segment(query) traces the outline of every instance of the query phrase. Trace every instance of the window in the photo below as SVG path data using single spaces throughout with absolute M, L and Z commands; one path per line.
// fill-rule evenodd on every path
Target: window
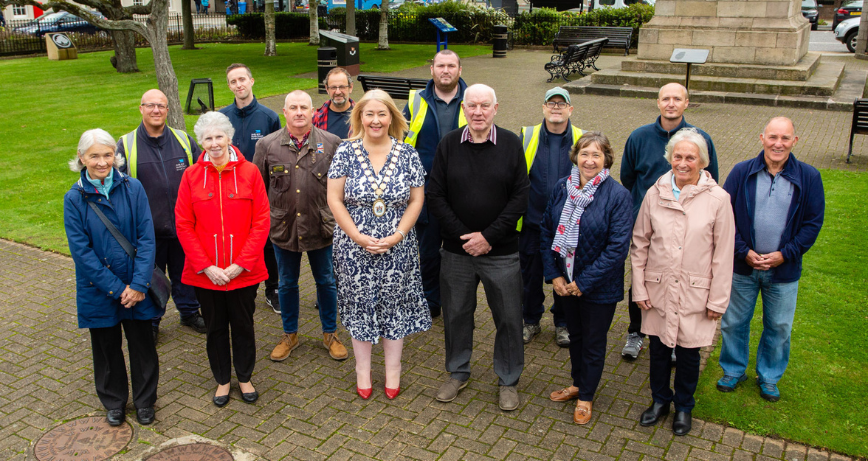
M 143 4 L 143 0 L 133 0 L 133 5 L 138 6 L 144 5 Z
M 25 16 L 27 15 L 25 6 L 14 5 L 13 8 L 13 16 Z

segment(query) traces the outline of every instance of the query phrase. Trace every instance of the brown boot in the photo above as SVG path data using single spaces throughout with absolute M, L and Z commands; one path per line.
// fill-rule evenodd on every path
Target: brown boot
M 590 420 L 592 415 L 592 401 L 578 401 L 576 407 L 574 411 L 574 421 L 576 424 L 583 425 L 587 424 Z
M 288 358 L 293 350 L 297 348 L 299 344 L 297 333 L 284 333 L 282 337 L 271 353 L 270 358 L 273 361 L 282 361 Z
M 324 346 L 328 349 L 330 357 L 336 360 L 344 360 L 348 358 L 348 352 L 345 346 L 340 341 L 336 333 L 323 333 L 324 339 Z

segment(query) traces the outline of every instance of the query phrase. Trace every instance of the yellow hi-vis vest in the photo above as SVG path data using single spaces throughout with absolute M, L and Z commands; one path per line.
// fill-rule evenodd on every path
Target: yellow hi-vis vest
M 415 148 L 418 136 L 421 130 L 427 114 L 428 105 L 427 101 L 423 98 L 417 90 L 410 90 L 408 97 L 408 105 L 410 113 L 410 117 L 409 132 L 403 141 Z M 458 129 L 467 125 L 467 121 L 464 113 L 463 106 L 459 105 L 459 110 Z
M 122 140 L 128 164 L 128 170 L 131 177 L 137 178 L 137 156 L 136 129 L 122 137 Z M 166 126 L 172 133 L 181 145 L 187 156 L 189 166 L 193 166 L 192 151 L 188 135 L 182 132 Z
M 521 128 L 521 133 L 527 166 L 527 171 L 529 175 L 539 145 L 539 141 L 542 124 L 534 126 L 526 126 Z M 571 125 L 573 141 L 574 146 L 581 136 L 583 131 L 577 127 Z M 520 218 L 517 225 L 517 230 L 521 231 L 524 218 Z

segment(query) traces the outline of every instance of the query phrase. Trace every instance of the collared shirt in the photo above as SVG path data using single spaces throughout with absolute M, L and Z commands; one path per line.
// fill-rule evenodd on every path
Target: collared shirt
M 770 253 L 780 250 L 780 240 L 786 226 L 786 222 L 794 190 L 793 184 L 783 176 L 780 172 L 774 176 L 769 173 L 769 169 L 765 168 L 757 173 L 754 221 L 755 251 L 760 254 Z
M 89 172 L 85 171 L 87 180 L 93 185 L 96 191 L 101 194 L 108 198 L 113 182 L 113 174 L 114 168 L 110 169 L 108 176 L 105 179 L 101 180 L 92 179 L 89 174 Z
M 306 133 L 304 135 L 301 140 L 298 139 L 290 133 L 289 132 L 287 128 L 287 132 L 290 139 L 296 148 L 298 150 L 302 150 L 301 149 L 307 142 L 308 138 L 310 134 L 310 130 Z
M 678 199 L 679 201 L 681 190 L 677 185 L 675 179 L 675 175 L 673 175 L 671 179 L 671 183 L 673 194 L 677 202 Z
M 455 123 L 457 113 L 460 107 L 460 99 L 457 94 L 448 102 L 438 97 L 434 91 L 432 97 L 434 103 L 433 107 L 436 113 L 439 124 L 440 139 L 446 134 L 451 131 Z
M 465 127 L 461 137 L 461 143 L 465 142 L 474 143 L 472 135 L 471 136 L 469 125 L 465 126 Z M 496 126 L 492 125 L 486 141 L 489 141 L 496 145 Z

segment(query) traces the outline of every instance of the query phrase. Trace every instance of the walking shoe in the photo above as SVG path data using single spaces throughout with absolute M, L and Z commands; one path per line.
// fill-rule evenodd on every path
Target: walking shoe
M 282 337 L 271 353 L 270 358 L 273 361 L 282 361 L 288 358 L 293 350 L 297 348 L 299 344 L 297 333 L 284 333 Z
M 199 333 L 206 333 L 207 329 L 204 320 L 198 312 L 197 312 L 189 316 L 181 318 L 180 323 L 181 325 L 190 327 Z
M 577 403 L 575 410 L 574 409 L 573 422 L 579 425 L 583 425 L 587 424 L 590 420 L 592 415 L 592 402 L 588 401 L 581 401 L 580 399 Z
M 441 402 L 451 402 L 456 398 L 460 390 L 467 386 L 469 380 L 465 381 L 460 381 L 450 377 L 439 389 L 435 397 L 435 399 Z
M 736 377 L 726 376 L 722 377 L 716 384 L 717 389 L 721 392 L 733 392 L 738 385 L 739 384 L 747 380 L 747 376 L 743 373 L 740 377 Z
M 323 333 L 324 339 L 323 343 L 325 347 L 329 352 L 329 354 L 333 359 L 341 361 L 347 359 L 348 355 L 348 352 L 346 348 L 340 341 L 336 333 L 332 332 L 333 333 Z
M 136 411 L 136 417 L 139 424 L 144 425 L 149 425 L 154 422 L 155 416 L 155 411 L 153 407 L 147 407 L 145 408 L 138 408 Z
M 630 333 L 627 335 L 626 344 L 622 350 L 621 354 L 623 358 L 632 359 L 637 359 L 640 352 L 643 348 L 644 342 L 644 338 L 639 335 L 639 333 Z
M 520 403 L 519 396 L 517 392 L 516 386 L 499 386 L 499 406 L 501 410 L 510 411 L 517 409 Z
M 271 307 L 274 313 L 281 314 L 281 307 L 278 294 L 278 290 L 276 289 L 272 291 L 266 289 L 266 304 Z
M 562 402 L 577 399 L 579 395 L 579 389 L 576 387 L 570 386 L 565 388 L 551 393 L 549 398 L 553 401 L 558 402 Z
M 687 435 L 690 431 L 692 427 L 692 417 L 690 412 L 685 412 L 676 410 L 672 425 L 674 435 L 678 436 L 682 436 Z
M 760 389 L 760 394 L 762 398 L 770 402 L 777 402 L 780 398 L 780 393 L 775 383 L 768 383 L 760 382 L 758 377 L 756 383 Z
M 113 427 L 119 426 L 125 421 L 124 409 L 112 409 L 107 411 L 106 419 L 109 425 Z
M 524 344 L 530 343 L 536 335 L 537 335 L 541 332 L 541 328 L 539 324 L 524 324 L 523 331 L 522 336 L 523 334 L 523 340 Z
M 556 327 L 556 344 L 560 347 L 564 348 L 565 347 L 569 347 L 570 345 L 569 333 L 567 327 Z

